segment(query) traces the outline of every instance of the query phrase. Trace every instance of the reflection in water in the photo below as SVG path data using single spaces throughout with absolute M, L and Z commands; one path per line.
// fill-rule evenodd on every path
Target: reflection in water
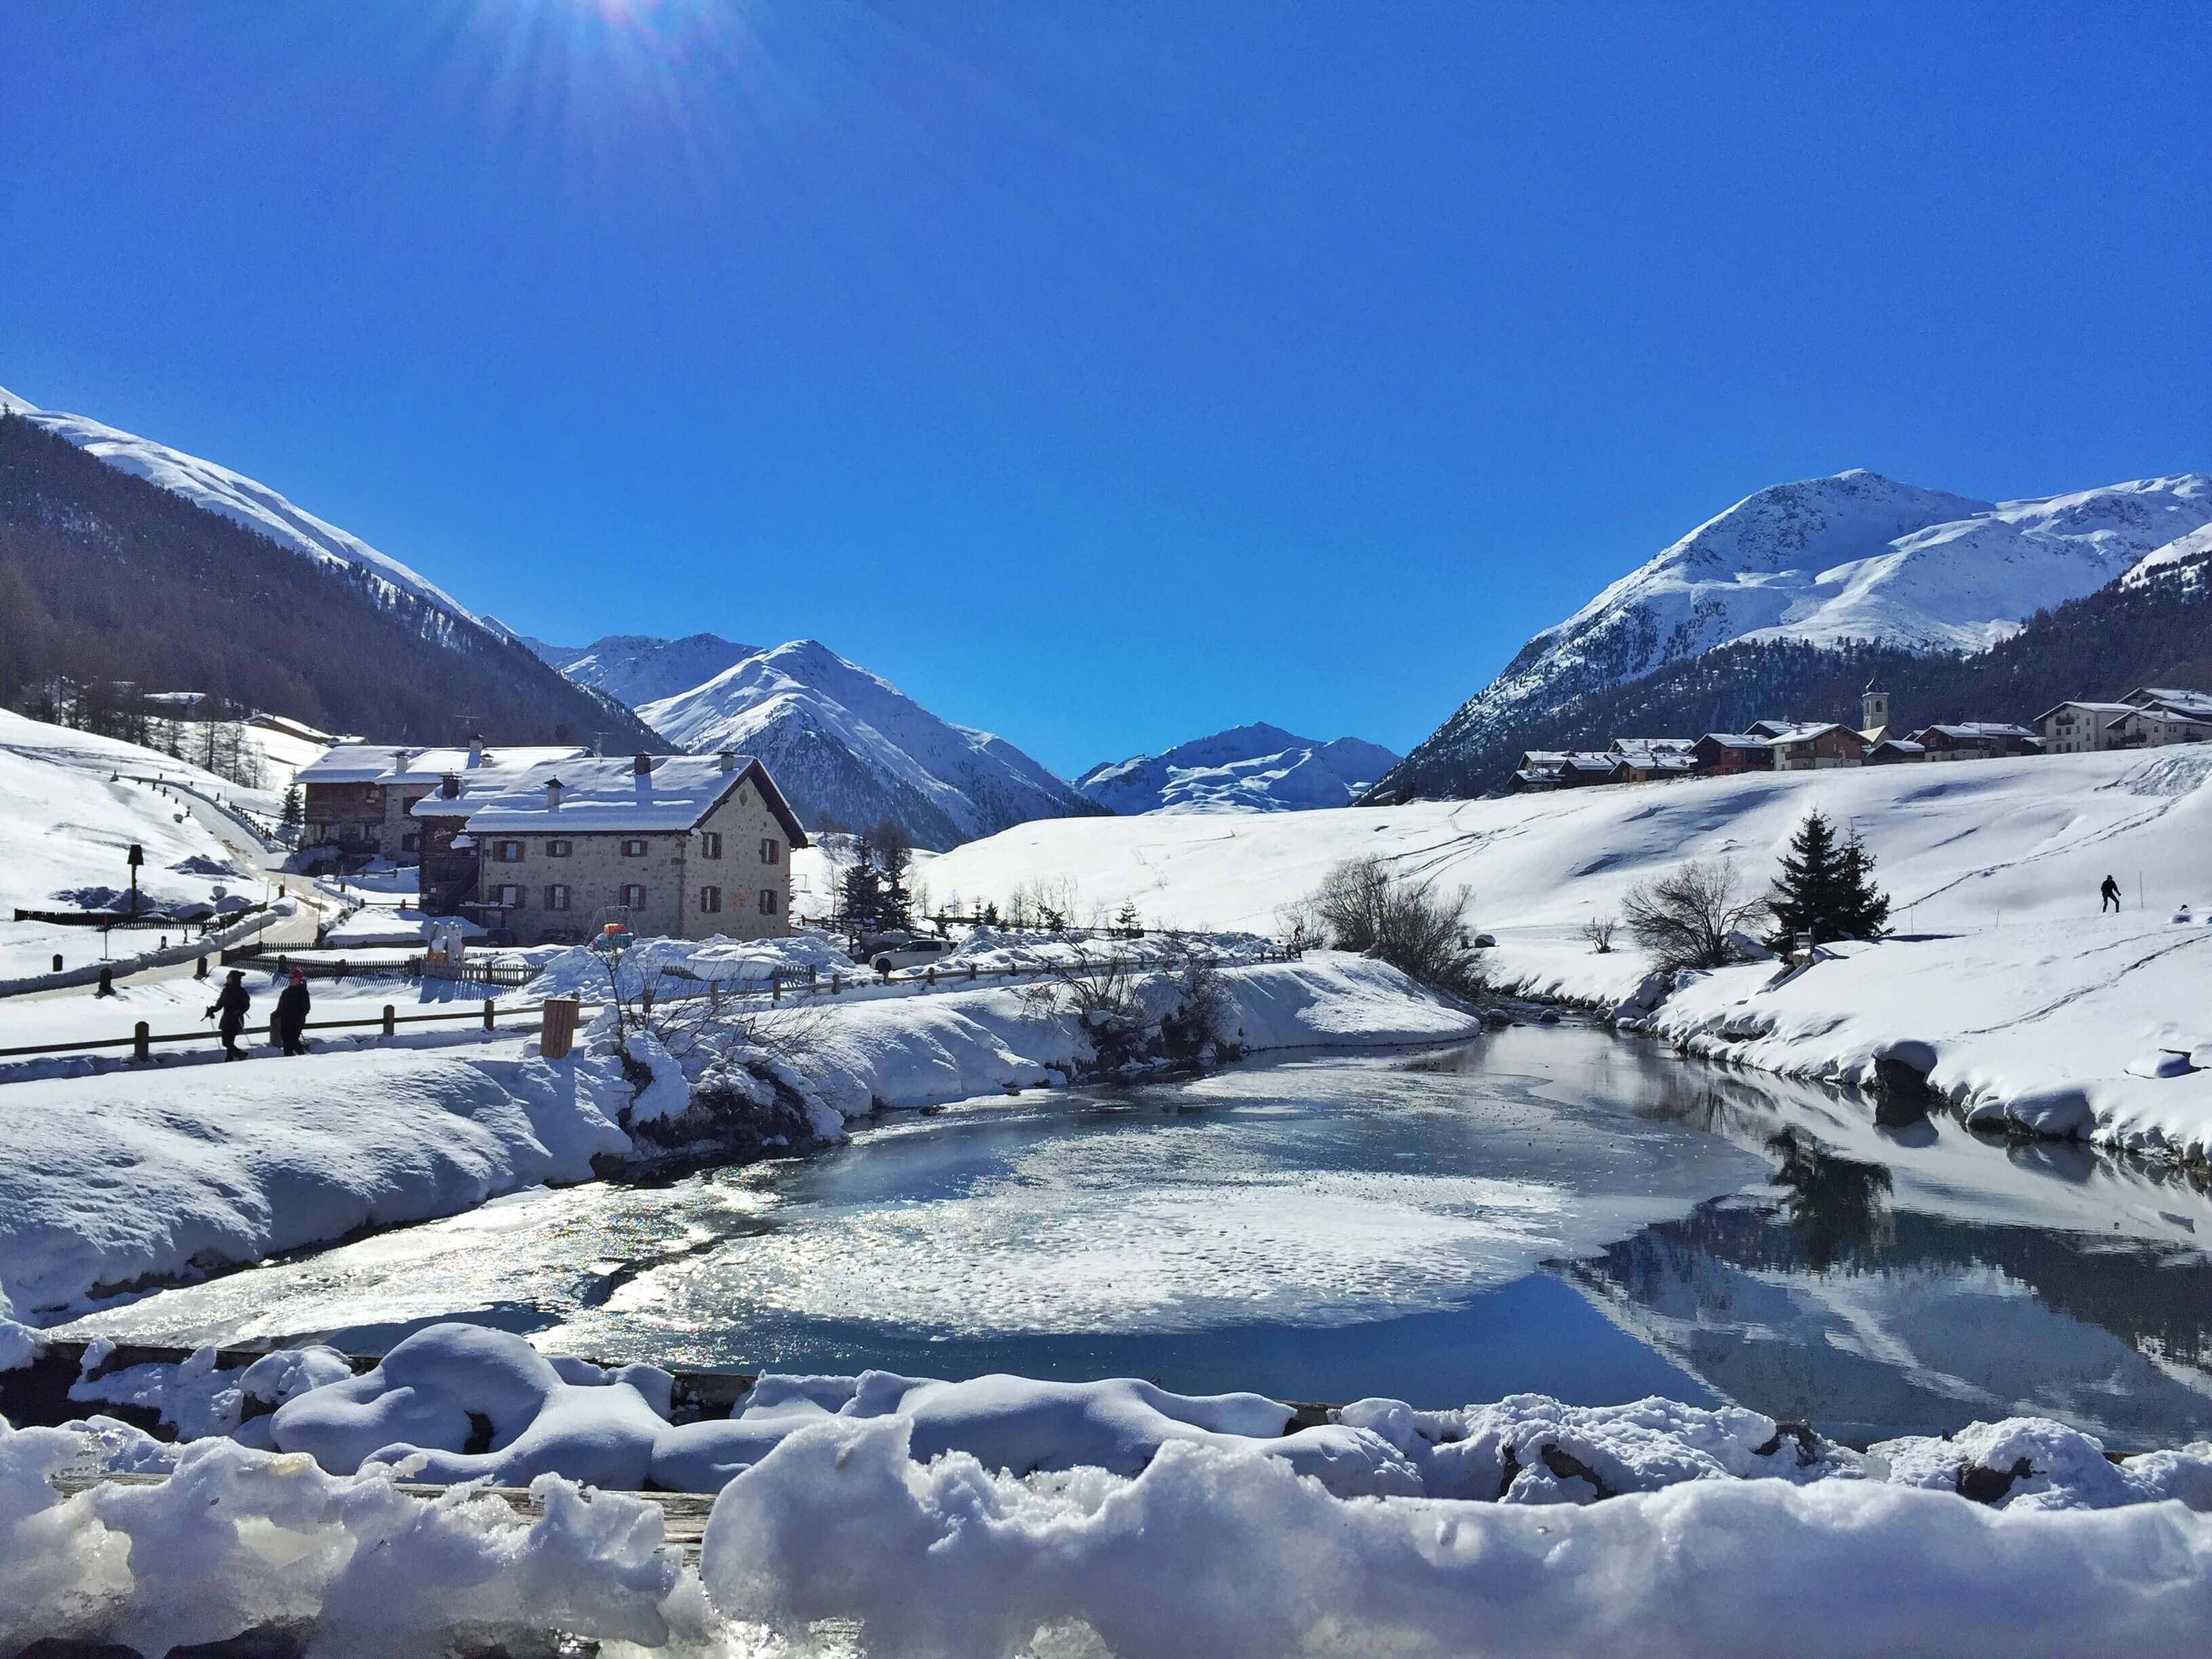
M 1343 1056 L 1238 1068 L 1193 1084 L 1027 1096 L 889 1119 L 828 1156 L 639 1185 L 523 1194 L 473 1212 L 154 1297 L 80 1322 L 73 1333 L 175 1343 L 322 1336 L 370 1350 L 430 1319 L 458 1316 L 528 1330 L 549 1349 L 674 1364 L 933 1375 L 1142 1376 L 1196 1392 L 1247 1388 L 1320 1401 L 1382 1394 L 1443 1406 L 1533 1389 L 1592 1403 L 1656 1394 L 1737 1401 L 1848 1435 L 1944 1430 L 2020 1411 L 2059 1416 L 2124 1444 L 2169 1443 L 2212 1431 L 2212 1204 L 2192 1185 L 2068 1146 L 1986 1143 L 1947 1118 L 1889 1131 L 1847 1093 L 1699 1064 L 1590 1031 L 1513 1029 L 1417 1060 Z

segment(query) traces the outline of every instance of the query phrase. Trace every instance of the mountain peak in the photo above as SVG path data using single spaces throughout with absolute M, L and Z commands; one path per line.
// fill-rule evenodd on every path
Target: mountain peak
M 1168 811 L 1284 811 L 1345 805 L 1362 794 L 1399 759 L 1389 750 L 1349 737 L 1318 743 L 1266 722 L 1252 722 L 1176 745 L 1157 756 L 1141 756 L 1092 768 L 1075 786 L 1091 799 L 1121 814 Z

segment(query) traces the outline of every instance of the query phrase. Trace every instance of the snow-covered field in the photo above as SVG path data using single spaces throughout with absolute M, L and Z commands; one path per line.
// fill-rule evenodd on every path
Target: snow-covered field
M 1443 1412 L 1367 1399 L 1291 1433 L 1287 1409 L 1258 1395 L 1182 1396 L 1137 1381 L 1046 1384 L 1001 1375 L 945 1383 L 890 1376 L 762 1377 L 728 1417 L 678 1421 L 667 1372 L 543 1358 L 515 1335 L 450 1324 L 417 1332 L 360 1377 L 326 1349 L 271 1354 L 243 1371 L 216 1371 L 210 1350 L 179 1368 L 137 1367 L 77 1388 L 78 1398 L 152 1403 L 203 1438 L 179 1451 L 112 1420 L 0 1433 L 0 1638 L 77 1637 L 147 1644 L 217 1640 L 258 1624 L 313 1624 L 319 1652 L 436 1651 L 438 1633 L 562 1630 L 678 1653 L 1216 1656 L 1364 1653 L 2045 1653 L 2186 1651 L 2212 1611 L 2212 1445 L 2108 1463 L 2096 1442 L 2045 1420 L 2014 1419 L 1854 1452 L 1734 1407 L 1707 1412 L 1656 1400 L 1589 1409 L 1531 1395 Z M 576 1484 L 635 1490 L 646 1482 L 717 1493 L 696 1570 L 665 1549 L 660 1508 Z M 397 1492 L 392 1477 L 530 1482 L 543 1516 L 530 1521 L 465 1487 L 432 1504 Z M 164 1483 L 59 1497 L 46 1477 L 107 1468 L 170 1474 Z
M 1035 880 L 1073 880 L 1086 907 L 1133 902 L 1149 924 L 1267 929 L 1338 860 L 1377 854 L 1407 873 L 1473 889 L 1468 922 L 1495 935 L 1495 981 L 1611 1007 L 1636 993 L 1647 968 L 1623 936 L 1601 957 L 1579 937 L 1586 919 L 1616 915 L 1627 889 L 1690 858 L 1734 860 L 1750 894 L 1762 890 L 1801 816 L 1815 805 L 1864 837 L 1891 897 L 1898 938 L 1851 948 L 1770 989 L 1773 964 L 1742 966 L 1690 981 L 1651 1014 L 1662 1035 L 1771 1069 L 1856 1080 L 1877 1048 L 1911 1041 L 1934 1048 L 1933 1083 L 1990 1118 L 2198 1159 L 2212 1154 L 2212 747 L 1686 781 L 1487 800 L 1289 814 L 1179 816 L 1036 822 L 957 849 L 932 864 L 933 883 L 986 897 Z M 2127 895 L 2122 915 L 2100 915 L 2096 890 L 2110 873 Z M 2155 1077 L 2169 1050 L 2195 1057 L 2196 1072 Z

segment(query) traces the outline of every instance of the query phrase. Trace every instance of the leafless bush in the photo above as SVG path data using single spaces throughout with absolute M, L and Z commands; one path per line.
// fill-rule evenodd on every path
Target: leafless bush
M 1131 1063 L 1197 1060 L 1212 1049 L 1216 1057 L 1232 1057 L 1236 1050 L 1227 1031 L 1231 1002 L 1217 963 L 1209 951 L 1187 947 L 1172 950 L 1148 966 L 1109 945 L 1100 957 L 1066 959 L 1024 994 L 1033 1007 L 1073 1011 L 1090 1040 L 1097 1071 L 1111 1073 Z M 1147 997 L 1146 983 L 1164 975 L 1170 983 L 1170 998 Z M 1151 1008 L 1164 1000 L 1169 1005 L 1155 1014 Z
M 1383 858 L 1372 855 L 1334 866 L 1305 903 L 1318 918 L 1322 933 L 1338 948 L 1364 953 L 1387 962 L 1425 984 L 1462 996 L 1480 988 L 1480 975 L 1468 941 L 1463 917 L 1473 895 L 1466 886 L 1440 890 L 1432 880 L 1417 879 L 1392 870 Z
M 1634 887 L 1623 902 L 1623 917 L 1632 937 L 1661 970 L 1718 967 L 1735 959 L 1729 935 L 1745 927 L 1764 908 L 1760 902 L 1741 900 L 1737 872 L 1731 860 L 1690 860 L 1667 875 Z
M 1590 945 L 1595 954 L 1608 954 L 1613 950 L 1612 941 L 1617 923 L 1613 917 L 1595 915 L 1585 921 L 1581 930 L 1582 937 Z
M 829 1011 L 823 1006 L 780 1004 L 758 994 L 742 995 L 702 990 L 695 981 L 663 979 L 648 987 L 632 1024 L 654 1036 L 672 1058 L 691 1073 L 747 1049 L 763 1051 L 771 1059 L 804 1071 L 805 1060 L 820 1050 L 830 1024 Z

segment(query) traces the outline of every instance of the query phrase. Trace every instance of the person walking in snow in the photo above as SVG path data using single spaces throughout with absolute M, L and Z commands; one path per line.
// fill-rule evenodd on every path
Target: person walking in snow
M 242 969 L 231 969 L 216 1002 L 207 1010 L 204 1018 L 222 1015 L 217 1025 L 227 1061 L 246 1057 L 237 1045 L 237 1039 L 244 1027 L 252 997 L 245 986 Z
M 2104 879 L 2100 888 L 2100 915 L 2107 905 L 2115 913 L 2121 911 L 2120 890 L 2114 878 L 2109 873 Z
M 286 1056 L 304 1054 L 303 1032 L 309 1012 L 311 1000 L 304 972 L 295 967 L 290 971 L 289 982 L 279 997 L 272 1023 L 272 1036 Z

